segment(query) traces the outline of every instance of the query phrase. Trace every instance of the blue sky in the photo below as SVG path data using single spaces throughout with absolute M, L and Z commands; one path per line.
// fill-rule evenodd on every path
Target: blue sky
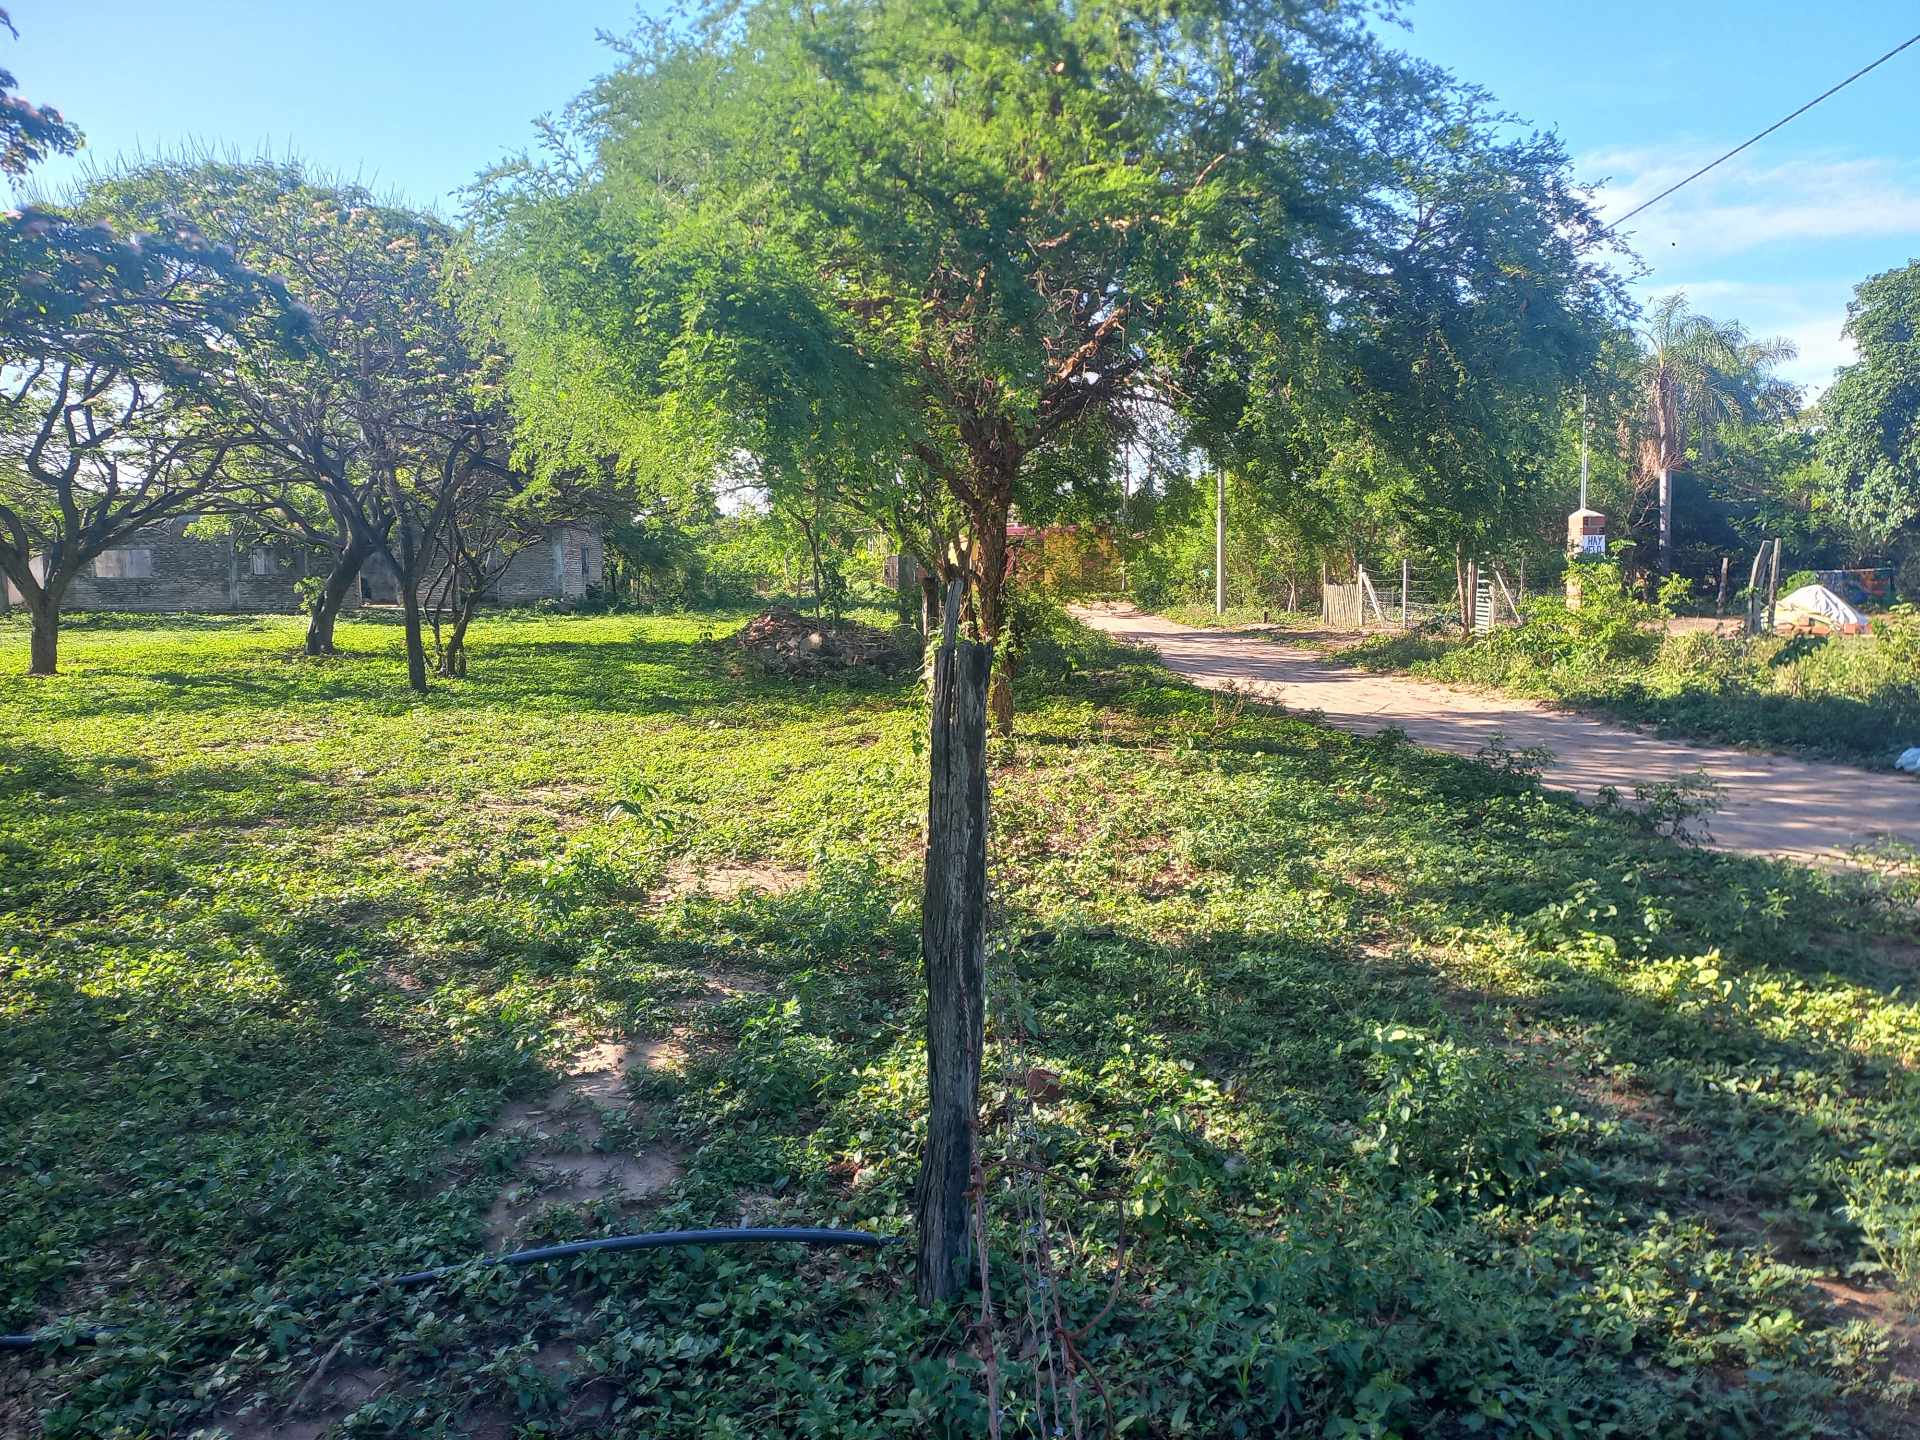
M 610 63 L 596 30 L 628 30 L 636 10 L 623 0 L 172 0 L 9 0 L 22 40 L 0 50 L 30 99 L 59 106 L 86 130 L 97 159 L 194 140 L 250 152 L 268 144 L 420 202 L 451 208 L 448 194 L 496 157 L 528 142 L 531 118 L 558 108 Z M 1912 0 L 1676 4 L 1671 0 L 1415 0 L 1394 42 L 1488 88 L 1506 108 L 1563 136 L 1583 177 L 1604 182 L 1608 212 L 1618 215 L 1920 29 Z M 1853 284 L 1920 254 L 1920 45 L 1630 225 L 1650 272 L 1636 287 L 1643 296 L 1684 288 L 1702 310 L 1799 344 L 1790 378 L 1821 386 L 1849 355 L 1839 332 Z

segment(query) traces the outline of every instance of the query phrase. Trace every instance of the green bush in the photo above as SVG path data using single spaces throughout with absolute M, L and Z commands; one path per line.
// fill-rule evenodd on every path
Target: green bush
M 1343 659 L 1373 670 L 1399 669 L 1591 709 L 1659 727 L 1662 732 L 1767 748 L 1804 750 L 1882 766 L 1920 738 L 1920 610 L 1905 604 L 1875 619 L 1870 636 L 1788 636 L 1666 630 L 1673 595 L 1665 586 L 1658 602 L 1641 601 L 1628 592 L 1617 564 L 1584 565 L 1581 604 L 1572 609 L 1555 595 L 1532 602 L 1525 623 L 1471 642 L 1436 633 L 1387 638 L 1347 651 Z
M 1473 647 L 1473 668 L 1491 677 L 1512 670 L 1600 673 L 1625 663 L 1644 663 L 1660 649 L 1660 625 L 1667 613 L 1664 607 L 1639 600 L 1629 592 L 1619 564 L 1608 560 L 1580 568 L 1580 604 L 1571 607 L 1559 595 L 1545 595 L 1531 603 L 1525 625 L 1496 630 Z
M 1879 643 L 1879 648 L 1891 666 L 1910 679 L 1920 676 L 1920 607 L 1913 604 L 1900 604 L 1872 621 L 1871 632 Z
M 1542 1166 L 1540 1126 L 1513 1068 L 1496 1057 L 1404 1026 L 1377 1027 L 1367 1047 L 1367 1067 L 1380 1087 L 1364 1120 L 1369 1129 L 1355 1148 L 1391 1171 L 1419 1177 L 1418 1183 L 1445 1196 L 1509 1195 L 1533 1181 Z

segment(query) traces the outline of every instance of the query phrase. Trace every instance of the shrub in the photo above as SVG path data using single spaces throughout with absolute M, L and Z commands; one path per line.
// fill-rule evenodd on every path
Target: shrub
M 1580 604 L 1571 608 L 1560 595 L 1546 595 L 1532 603 L 1525 625 L 1496 631 L 1481 644 L 1496 656 L 1517 658 L 1540 667 L 1594 668 L 1627 661 L 1646 661 L 1660 648 L 1659 624 L 1668 613 L 1665 605 L 1642 602 L 1630 593 L 1618 563 L 1609 560 L 1581 567 Z
M 1379 639 L 1345 654 L 1345 661 L 1376 669 L 1401 669 L 1589 707 L 1678 733 L 1772 748 L 1804 749 L 1882 765 L 1920 738 L 1920 608 L 1903 604 L 1874 619 L 1870 636 L 1782 636 L 1665 630 L 1671 592 L 1650 604 L 1629 594 L 1616 564 L 1607 562 L 1582 567 L 1583 596 L 1577 609 L 1550 595 L 1529 605 L 1526 623 L 1473 642 L 1416 634 Z
M 1364 1122 L 1370 1130 L 1357 1147 L 1377 1163 L 1442 1192 L 1462 1196 L 1510 1193 L 1530 1183 L 1541 1169 L 1540 1127 L 1511 1063 L 1409 1027 L 1378 1027 L 1367 1047 L 1366 1062 L 1379 1087 Z
M 1895 667 L 1908 677 L 1920 677 L 1920 606 L 1908 603 L 1894 606 L 1889 612 L 1873 620 L 1870 631 L 1878 641 L 1881 650 Z

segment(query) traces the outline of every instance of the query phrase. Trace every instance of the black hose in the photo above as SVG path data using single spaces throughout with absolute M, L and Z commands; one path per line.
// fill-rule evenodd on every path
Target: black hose
M 343 1295 L 393 1287 L 403 1288 L 444 1278 L 473 1267 L 517 1266 L 596 1253 L 675 1247 L 787 1242 L 821 1246 L 840 1245 L 875 1248 L 901 1243 L 899 1237 L 885 1237 L 862 1231 L 810 1227 L 736 1228 L 654 1232 L 564 1243 L 436 1267 L 371 1282 Z M 0 1334 L 0 1351 L 23 1351 L 44 1343 L 99 1344 L 117 1332 L 108 1329 L 67 1332 L 47 1330 L 20 1334 Z

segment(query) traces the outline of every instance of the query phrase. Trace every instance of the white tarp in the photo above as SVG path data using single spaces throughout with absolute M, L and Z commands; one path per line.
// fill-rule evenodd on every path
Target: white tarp
M 1811 622 L 1819 623 L 1837 631 L 1847 626 L 1864 627 L 1868 625 L 1868 617 L 1825 586 L 1814 584 L 1803 586 L 1780 598 L 1777 608 L 1777 622 L 1782 625 L 1795 625 Z

